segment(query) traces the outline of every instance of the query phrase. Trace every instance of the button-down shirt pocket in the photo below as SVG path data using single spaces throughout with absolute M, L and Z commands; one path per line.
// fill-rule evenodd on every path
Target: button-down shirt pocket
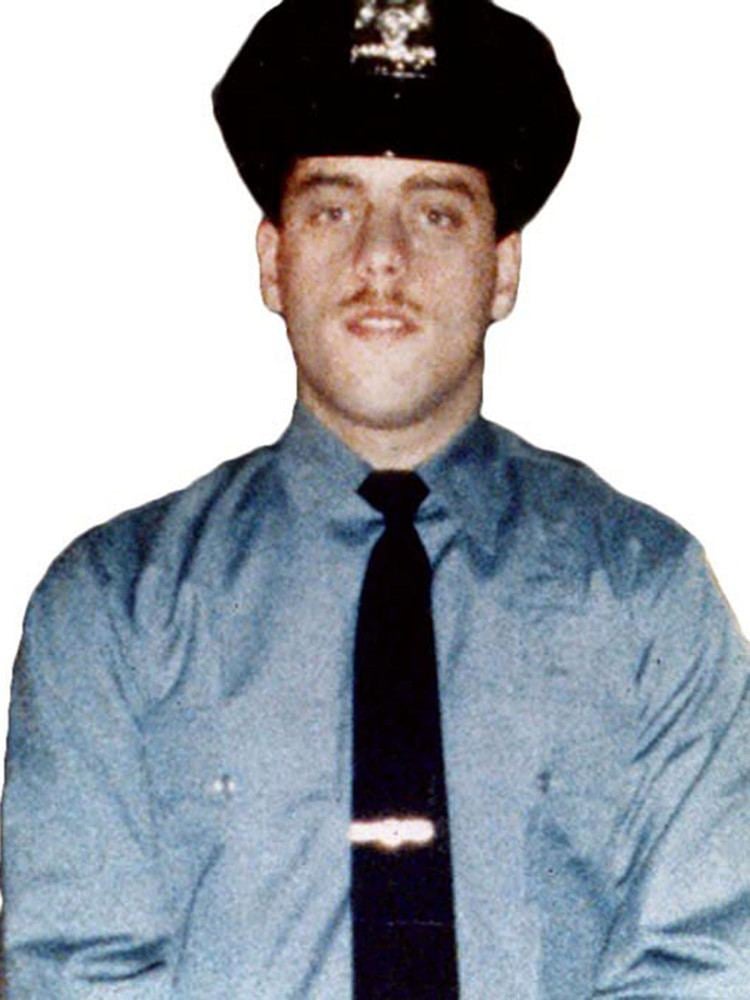
M 146 742 L 146 760 L 151 782 L 153 810 L 167 887 L 172 904 L 180 914 L 194 901 L 195 893 L 223 852 L 226 828 L 235 790 L 233 776 L 227 771 L 220 724 L 215 710 L 172 712 L 150 729 Z

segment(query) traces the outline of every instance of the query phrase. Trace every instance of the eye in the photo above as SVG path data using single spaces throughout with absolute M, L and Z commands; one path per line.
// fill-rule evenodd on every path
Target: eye
M 422 216 L 424 224 L 427 228 L 449 231 L 459 229 L 464 221 L 461 214 L 456 210 L 443 207 L 429 206 L 424 209 Z
M 340 205 L 324 205 L 315 207 L 311 214 L 311 221 L 317 225 L 334 225 L 343 223 L 349 221 L 351 217 L 351 212 L 347 207 Z

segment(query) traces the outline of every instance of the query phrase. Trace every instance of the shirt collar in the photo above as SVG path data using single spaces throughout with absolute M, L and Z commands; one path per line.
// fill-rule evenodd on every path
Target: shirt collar
M 417 469 L 430 490 L 430 496 L 446 510 L 448 514 L 458 519 L 465 530 L 474 540 L 491 553 L 495 552 L 499 527 L 503 514 L 509 506 L 511 495 L 506 469 L 506 432 L 478 415 L 440 451 Z
M 510 489 L 506 472 L 506 432 L 481 417 L 475 417 L 443 449 L 416 469 L 430 489 L 430 494 L 420 512 L 426 517 L 438 509 L 456 520 L 473 539 L 489 551 L 494 552 L 501 518 L 510 501 Z M 306 511 L 318 510 L 323 514 L 362 515 L 363 502 L 355 490 L 373 468 L 318 421 L 304 405 L 297 401 L 290 425 L 276 447 L 283 464 L 288 464 L 287 488 L 298 507 Z
M 277 445 L 278 453 L 284 470 L 286 487 L 295 504 L 303 511 L 319 511 L 324 517 L 344 509 L 344 513 L 361 513 L 363 501 L 356 493 L 357 488 L 371 470 L 371 466 L 317 420 L 303 404 L 296 402 L 291 423 Z

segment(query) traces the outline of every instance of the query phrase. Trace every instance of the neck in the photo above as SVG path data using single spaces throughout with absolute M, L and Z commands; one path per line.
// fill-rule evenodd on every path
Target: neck
M 470 422 L 478 415 L 481 402 L 481 382 L 471 395 L 464 393 L 456 400 L 444 401 L 437 412 L 424 414 L 407 423 L 393 426 L 364 421 L 335 409 L 313 393 L 300 391 L 299 399 L 324 426 L 375 469 L 410 470 L 421 464 L 440 451 Z

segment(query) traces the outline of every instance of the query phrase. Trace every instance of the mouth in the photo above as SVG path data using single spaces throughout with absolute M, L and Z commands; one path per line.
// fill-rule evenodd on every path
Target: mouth
M 345 323 L 348 332 L 362 339 L 384 338 L 391 339 L 399 339 L 415 334 L 420 327 L 409 314 L 400 310 L 388 309 L 368 309 L 356 313 L 348 318 Z

